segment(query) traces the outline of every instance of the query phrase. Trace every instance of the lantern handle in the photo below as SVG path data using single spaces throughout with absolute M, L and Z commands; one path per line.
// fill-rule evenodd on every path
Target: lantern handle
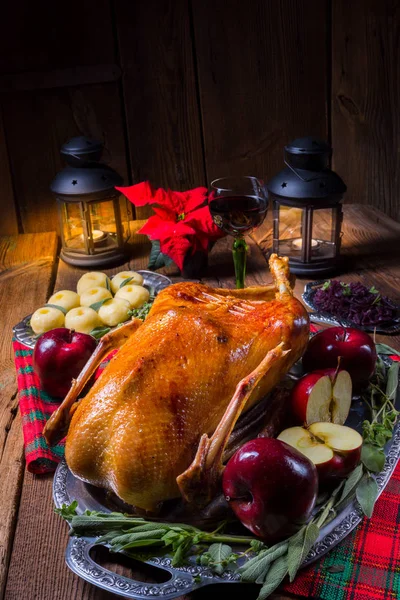
M 75 154 L 71 152 L 69 155 L 81 162 L 82 162 L 88 165 L 93 164 L 102 164 L 98 161 L 94 160 L 83 160 L 83 156 Z M 107 165 L 109 163 L 107 162 L 111 160 L 111 154 L 109 149 L 104 146 L 103 147 L 102 155 L 104 159 L 102 163 Z
M 290 165 L 290 164 L 285 158 L 284 162 L 287 167 L 301 180 L 304 182 L 309 182 L 320 178 L 320 175 L 316 175 L 312 177 L 308 178 L 306 178 L 302 177 L 294 167 Z

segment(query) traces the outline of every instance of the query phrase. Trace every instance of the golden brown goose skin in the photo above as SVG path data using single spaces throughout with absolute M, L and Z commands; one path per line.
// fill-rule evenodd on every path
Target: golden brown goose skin
M 248 408 L 273 388 L 303 352 L 308 338 L 308 316 L 303 306 L 288 293 L 269 301 L 262 300 L 259 291 L 244 293 L 245 300 L 199 284 L 186 282 L 171 286 L 159 294 L 148 317 L 110 362 L 74 413 L 66 443 L 66 459 L 74 475 L 95 485 L 111 489 L 127 503 L 152 511 L 160 502 L 180 495 L 175 478 L 187 469 L 194 457 L 202 434 L 212 434 L 219 423 L 234 393 L 238 382 L 255 369 L 269 351 L 282 342 L 290 352 L 272 369 L 268 372 L 247 403 Z

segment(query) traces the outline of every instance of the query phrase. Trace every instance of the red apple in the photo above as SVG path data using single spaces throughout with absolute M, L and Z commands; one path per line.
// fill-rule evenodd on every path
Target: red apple
M 43 390 L 52 396 L 59 398 L 65 397 L 71 387 L 71 383 L 79 374 L 96 347 L 96 340 L 92 336 L 65 328 L 56 328 L 41 335 L 36 343 L 33 355 L 33 363 L 34 369 L 39 378 Z
M 315 422 L 326 421 L 336 423 L 341 425 L 344 424 L 349 413 L 352 396 L 352 383 L 351 378 L 348 372 L 343 370 L 338 372 L 333 369 L 326 369 L 306 374 L 296 383 L 292 390 L 291 397 L 291 407 L 294 415 L 299 422 L 309 424 Z
M 336 327 L 332 327 L 321 331 L 314 336 L 310 341 L 302 360 L 304 371 L 309 372 L 326 368 L 337 368 L 339 356 L 341 369 L 348 371 L 352 377 L 353 386 L 359 386 L 367 382 L 374 372 L 377 357 L 375 345 L 371 337 L 363 331 L 355 328 Z
M 357 466 L 361 457 L 362 437 L 356 430 L 342 425 L 326 422 L 316 422 L 307 427 L 292 427 L 285 430 L 279 435 L 278 439 L 287 443 L 310 459 L 316 465 L 320 484 L 327 484 L 345 478 Z
M 316 469 L 310 460 L 284 442 L 271 438 L 258 438 L 245 443 L 230 459 L 224 471 L 222 484 L 224 493 L 232 509 L 240 521 L 254 534 L 271 543 L 290 535 L 299 529 L 310 516 L 317 496 L 318 480 Z

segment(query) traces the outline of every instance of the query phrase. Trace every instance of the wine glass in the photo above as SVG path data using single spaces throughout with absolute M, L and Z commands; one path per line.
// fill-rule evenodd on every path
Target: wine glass
M 216 225 L 228 234 L 234 237 L 232 252 L 235 270 L 236 284 L 237 289 L 244 288 L 247 246 L 243 236 L 262 224 L 266 215 L 268 206 L 267 195 L 263 185 L 257 178 L 248 176 L 238 176 L 216 179 L 211 182 L 209 189 L 209 209 L 213 220 Z

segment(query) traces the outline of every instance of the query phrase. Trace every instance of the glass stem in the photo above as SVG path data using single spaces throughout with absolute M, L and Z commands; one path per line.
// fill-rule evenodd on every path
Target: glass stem
M 239 237 L 234 239 L 232 251 L 235 270 L 236 284 L 236 289 L 243 289 L 244 285 L 246 270 L 246 261 L 247 251 L 248 247 L 243 237 Z

